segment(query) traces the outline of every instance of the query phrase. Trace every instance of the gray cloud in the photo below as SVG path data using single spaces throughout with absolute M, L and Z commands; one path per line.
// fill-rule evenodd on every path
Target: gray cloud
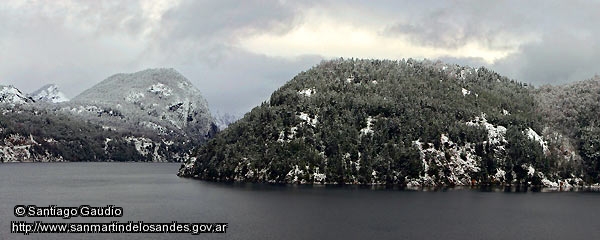
M 238 40 L 249 34 L 265 31 L 283 33 L 293 27 L 297 16 L 298 6 L 280 1 L 200 1 L 184 0 L 164 13 L 160 22 L 154 24 L 143 13 L 141 5 L 136 1 L 106 1 L 66 2 L 68 6 L 48 4 L 31 4 L 16 9 L 0 8 L 0 21 L 3 26 L 0 36 L 0 48 L 6 58 L 0 58 L 0 84 L 11 84 L 29 93 L 47 83 L 57 83 L 68 96 L 72 97 L 113 74 L 123 72 L 133 72 L 152 67 L 173 67 L 180 71 L 202 91 L 212 107 L 223 112 L 243 113 L 267 99 L 271 92 L 293 77 L 297 73 L 319 62 L 321 58 L 317 56 L 302 56 L 292 59 L 270 57 L 251 53 L 234 46 Z
M 71 98 L 114 73 L 132 72 L 151 67 L 175 67 L 191 80 L 205 95 L 211 106 L 223 112 L 244 112 L 268 98 L 272 92 L 299 72 L 317 64 L 322 58 L 318 56 L 300 56 L 290 59 L 265 56 L 239 48 L 238 43 L 250 35 L 263 32 L 283 34 L 306 21 L 303 10 L 318 9 L 317 13 L 326 14 L 342 23 L 355 24 L 364 23 L 386 36 L 393 37 L 402 35 L 418 45 L 437 48 L 456 49 L 470 42 L 477 42 L 485 47 L 497 50 L 517 49 L 507 57 L 486 66 L 512 78 L 539 86 L 546 83 L 556 84 L 589 78 L 599 71 L 600 55 L 600 29 L 596 26 L 600 19 L 598 1 L 432 1 L 359 1 L 272 1 L 260 0 L 232 1 L 184 0 L 178 5 L 170 7 L 157 23 L 145 15 L 140 1 L 103 1 L 25 2 L 15 1 L 23 6 L 15 7 L 11 4 L 1 4 L 0 9 L 0 84 L 12 84 L 30 93 L 46 83 L 57 83 Z M 443 61 L 474 66 L 487 65 L 481 58 L 458 58 L 451 56 L 440 56 Z
M 600 1 L 581 1 L 577 0 L 568 2 L 560 1 L 454 1 L 428 2 L 401 10 L 398 19 L 391 18 L 394 23 L 385 27 L 381 33 L 390 36 L 406 35 L 415 44 L 440 48 L 458 48 L 474 41 L 492 49 L 507 50 L 516 47 L 517 51 L 493 64 L 489 64 L 473 59 L 464 59 L 448 56 L 439 58 L 448 62 L 482 65 L 520 81 L 532 83 L 537 86 L 545 84 L 560 84 L 589 78 L 600 71 L 600 45 L 596 42 L 600 37 L 600 29 L 596 25 L 600 18 L 596 11 L 600 8 Z M 523 43 L 528 37 L 532 39 Z
M 539 40 L 520 46 L 519 50 L 506 58 L 502 59 L 491 66 L 499 72 L 521 81 L 528 82 L 538 86 L 546 84 L 559 84 L 588 79 L 600 71 L 600 45 L 596 39 L 600 39 L 600 29 L 595 25 L 600 19 L 596 9 L 600 9 L 600 1 L 571 1 L 567 3 L 560 1 L 538 2 L 527 7 L 534 10 L 528 19 L 529 23 L 529 30 L 538 33 Z
M 217 65 L 204 64 L 200 65 L 195 64 L 185 65 L 178 67 L 183 74 L 189 78 L 202 91 L 203 95 L 207 98 L 212 109 L 241 114 L 258 105 L 269 98 L 272 92 L 293 78 L 296 74 L 313 66 L 320 62 L 322 58 L 318 56 L 301 56 L 294 59 L 277 58 L 269 57 L 252 53 L 239 49 L 235 49 L 227 53 Z
M 406 12 L 403 18 L 385 28 L 382 34 L 390 36 L 397 36 L 402 35 L 407 36 L 413 43 L 425 46 L 444 48 L 459 48 L 471 42 L 475 42 L 494 49 L 507 49 L 511 48 L 511 43 L 504 41 L 510 37 L 516 36 L 527 32 L 527 23 L 522 20 L 528 15 L 527 11 L 512 2 L 474 1 L 467 4 L 459 4 L 459 2 L 441 1 L 411 12 Z
M 200 1 L 184 0 L 177 8 L 173 8 L 165 13 L 158 29 L 152 36 L 154 39 L 142 57 L 154 59 L 155 64 L 173 66 L 180 71 L 199 87 L 213 109 L 240 114 L 258 105 L 269 97 L 271 93 L 299 72 L 319 62 L 322 57 L 314 56 L 301 56 L 291 59 L 272 57 L 251 53 L 235 46 L 240 39 L 251 34 L 262 32 L 284 33 L 294 27 L 297 22 L 299 9 L 297 3 L 287 3 L 283 1 L 250 0 L 246 1 Z
M 162 28 L 164 34 L 162 36 L 172 37 L 178 39 L 204 39 L 218 37 L 225 35 L 233 35 L 239 32 L 274 31 L 280 31 L 292 28 L 291 23 L 295 17 L 297 12 L 296 5 L 289 4 L 279 1 L 253 0 L 241 1 L 225 0 L 219 1 L 203 0 L 205 1 L 185 0 L 176 8 L 172 8 L 163 15 Z
M 107 1 L 88 1 L 84 2 L 66 2 L 62 4 L 55 2 L 24 2 L 22 6 L 12 9 L 6 5 L 0 9 L 0 20 L 2 27 L 0 42 L 0 49 L 3 56 L 0 60 L 0 84 L 12 84 L 27 92 L 33 91 L 37 88 L 47 83 L 57 83 L 71 97 L 94 84 L 106 75 L 119 71 L 129 71 L 137 68 L 136 52 L 140 49 L 138 36 L 143 28 L 139 6 L 135 4 L 130 6 Z
M 265 31 L 282 33 L 292 28 L 297 15 L 297 5 L 290 4 L 280 1 L 253 0 L 241 1 L 225 0 L 221 1 L 201 0 L 203 1 L 184 0 L 176 8 L 172 8 L 164 14 L 160 25 L 152 36 L 154 38 L 149 47 L 149 52 L 164 56 L 166 61 L 173 62 L 195 61 L 208 62 L 214 64 L 227 54 L 240 39 L 250 34 Z
M 490 66 L 499 72 L 519 80 L 532 83 L 537 86 L 548 84 L 561 84 L 590 78 L 600 72 L 600 46 L 596 40 L 600 37 L 600 33 L 596 33 L 586 36 L 579 36 L 563 31 L 545 34 L 542 41 L 525 45 L 521 47 L 520 51 Z

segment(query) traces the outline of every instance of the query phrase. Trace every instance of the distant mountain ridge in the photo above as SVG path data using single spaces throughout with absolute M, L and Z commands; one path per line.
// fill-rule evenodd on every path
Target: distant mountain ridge
M 57 103 L 69 101 L 69 99 L 65 94 L 61 92 L 56 84 L 49 84 L 42 87 L 29 95 L 33 100 L 40 102 Z
M 25 94 L 23 93 L 18 89 L 11 85 L 6 86 L 2 85 L 0 85 L 0 104 L 23 104 L 35 102 L 30 98 Z
M 241 116 L 229 113 L 225 113 L 217 112 L 213 115 L 215 119 L 215 123 L 219 129 L 219 130 L 223 130 L 227 128 L 228 126 L 241 118 Z
M 183 161 L 192 149 L 204 142 L 218 131 L 206 101 L 192 83 L 175 69 L 150 69 L 128 74 L 115 74 L 68 101 L 55 85 L 45 86 L 28 97 L 13 87 L 3 87 L 0 100 L 19 103 L 0 106 L 0 156 L 0 161 L 165 161 Z M 53 104 L 41 104 L 45 102 Z

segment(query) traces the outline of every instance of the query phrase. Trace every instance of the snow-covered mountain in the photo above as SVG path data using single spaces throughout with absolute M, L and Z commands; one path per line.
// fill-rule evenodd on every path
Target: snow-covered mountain
M 228 126 L 241 118 L 239 115 L 235 115 L 230 113 L 222 113 L 218 111 L 213 115 L 215 119 L 215 123 L 219 129 L 219 130 L 223 130 L 228 127 Z
M 150 131 L 156 132 L 162 135 L 177 134 L 193 137 L 203 137 L 213 130 L 214 120 L 210 113 L 207 102 L 202 96 L 200 91 L 185 77 L 173 69 L 160 68 L 162 69 L 150 69 L 128 74 L 116 74 L 101 82 L 72 99 L 69 111 L 77 113 L 91 113 L 92 118 L 105 117 L 106 127 L 119 128 L 121 124 L 138 126 Z
M 57 85 L 53 84 L 49 84 L 42 87 L 29 95 L 31 98 L 38 102 L 43 102 L 56 103 L 69 101 L 65 94 L 60 91 Z
M 12 104 L 10 105 L 19 104 L 23 104 L 35 102 L 30 98 L 28 97 L 24 94 L 18 89 L 11 85 L 6 86 L 2 85 L 0 85 L 0 104 Z
M 0 162 L 48 161 L 182 161 L 188 157 L 193 149 L 215 134 L 218 130 L 211 115 L 206 101 L 190 81 L 173 69 L 150 69 L 130 74 L 116 74 L 85 91 L 71 101 L 67 101 L 55 85 L 48 85 L 32 94 L 35 100 L 11 86 L 0 86 L 0 104 L 0 118 Z

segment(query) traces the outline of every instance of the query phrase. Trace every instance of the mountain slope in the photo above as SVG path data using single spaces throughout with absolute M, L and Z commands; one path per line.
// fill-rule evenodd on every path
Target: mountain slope
M 137 126 L 150 131 L 154 131 L 162 135 L 173 134 L 199 139 L 205 138 L 213 129 L 214 120 L 210 114 L 207 103 L 198 89 L 194 87 L 190 81 L 173 69 L 150 69 L 130 74 L 116 74 L 78 95 L 72 101 L 74 105 L 82 106 L 86 109 L 69 109 L 75 111 L 90 112 L 91 119 L 98 120 L 97 109 L 106 110 L 105 118 L 100 120 L 110 127 L 117 128 L 125 122 L 129 125 Z
M 540 134 L 544 125 L 536 109 L 531 87 L 508 79 L 483 68 L 471 68 L 426 61 L 334 60 L 325 62 L 297 76 L 272 94 L 270 100 L 255 108 L 199 149 L 195 157 L 182 166 L 178 175 L 216 181 L 235 181 L 297 183 L 317 183 L 402 184 L 412 186 L 458 185 L 519 182 L 554 186 L 578 182 L 579 172 L 569 175 L 580 163 L 554 154 L 560 146 L 550 145 Z
M 151 69 L 131 74 L 117 74 L 89 89 L 71 101 L 45 105 L 44 100 L 56 100 L 57 90 L 54 86 L 43 87 L 37 103 L 23 96 L 17 89 L 11 88 L 5 92 L 13 94 L 2 99 L 9 99 L 11 103 L 17 101 L 29 104 L 0 104 L 0 162 L 28 161 L 181 161 L 187 158 L 191 150 L 202 143 L 217 131 L 206 104 L 199 91 L 184 77 L 172 69 Z
M 53 84 L 49 84 L 42 87 L 29 95 L 31 98 L 38 102 L 41 102 L 56 103 L 69 101 L 65 94 L 60 91 L 57 85 Z
M 566 155 L 572 155 L 583 162 L 587 182 L 600 182 L 600 77 L 596 76 L 592 79 L 560 86 L 544 86 L 537 90 L 535 94 L 536 100 L 541 107 L 538 109 L 542 116 L 548 123 L 548 129 L 554 130 L 559 133 L 549 136 L 555 141 L 561 141 L 566 148 L 561 151 Z
M 0 104 L 12 104 L 10 105 L 19 104 L 23 104 L 35 102 L 30 98 L 28 97 L 24 94 L 18 89 L 13 86 L 8 86 L 0 85 Z
M 215 115 L 214 113 L 215 123 L 219 129 L 219 130 L 223 130 L 225 129 L 231 124 L 240 119 L 240 116 L 229 113 L 225 113 L 217 112 L 216 113 Z

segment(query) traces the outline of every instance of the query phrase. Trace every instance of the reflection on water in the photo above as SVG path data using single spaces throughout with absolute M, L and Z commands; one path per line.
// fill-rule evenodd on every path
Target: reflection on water
M 506 185 L 502 186 L 494 185 L 455 186 L 427 187 L 415 187 L 409 188 L 396 185 L 325 185 L 321 184 L 309 185 L 287 184 L 247 183 L 211 183 L 207 182 L 207 184 L 216 184 L 222 186 L 227 186 L 251 190 L 274 190 L 289 191 L 305 189 L 336 189 L 359 190 L 375 190 L 398 191 L 438 192 L 459 191 L 499 192 L 514 193 L 541 192 L 600 192 L 600 188 L 594 187 L 558 187 L 552 188 L 527 185 Z

